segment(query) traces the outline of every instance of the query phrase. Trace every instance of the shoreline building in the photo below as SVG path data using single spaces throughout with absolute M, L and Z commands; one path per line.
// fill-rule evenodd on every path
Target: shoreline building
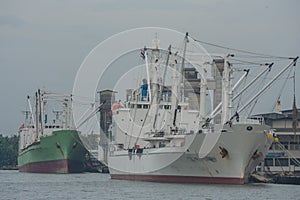
M 265 123 L 275 129 L 275 133 L 279 140 L 279 142 L 274 142 L 267 153 L 264 161 L 259 168 L 267 172 L 296 172 L 300 173 L 300 132 L 298 126 L 296 129 L 296 133 L 293 127 L 293 110 L 285 110 L 281 112 L 277 112 L 261 114 L 255 116 L 260 116 L 264 117 Z M 299 124 L 300 113 L 300 109 L 297 109 L 297 119 Z

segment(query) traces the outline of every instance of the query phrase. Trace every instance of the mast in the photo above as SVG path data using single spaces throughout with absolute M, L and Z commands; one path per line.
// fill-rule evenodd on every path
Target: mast
M 229 62 L 228 61 L 228 57 L 232 55 L 229 54 L 224 57 L 224 68 L 222 82 L 222 115 L 221 119 L 222 124 L 225 124 L 230 119 L 232 111 L 232 76 L 232 69 Z
M 296 66 L 294 63 L 294 69 L 293 84 L 294 88 L 293 86 L 294 92 L 293 90 L 294 94 L 293 104 L 292 113 L 292 120 L 293 118 L 292 127 L 295 135 L 294 139 L 296 139 L 296 135 L 298 124 L 298 112 L 296 102 L 296 71 L 295 66 Z M 298 142 L 299 144 L 299 141 Z
M 186 50 L 188 41 L 189 43 L 188 37 L 188 33 L 187 31 L 184 39 L 184 47 L 182 60 L 181 67 L 181 76 L 180 85 L 181 83 L 180 90 L 180 94 L 181 92 L 180 97 L 181 98 L 180 101 L 183 102 L 184 102 L 184 74 L 185 62 Z
M 188 33 L 186 33 L 184 40 L 184 49 L 183 53 L 181 66 L 180 73 L 180 81 L 178 78 L 177 65 L 177 61 L 176 59 L 177 53 L 175 53 L 174 58 L 172 78 L 172 86 L 171 105 L 171 112 L 173 121 L 172 123 L 172 127 L 170 131 L 176 131 L 177 128 L 176 123 L 177 112 L 178 104 L 179 101 L 184 101 L 184 71 L 185 61 L 186 49 L 188 41 Z
M 171 45 L 169 45 L 168 50 L 168 52 L 165 66 L 163 75 L 162 82 L 160 86 L 160 93 L 158 101 L 160 101 L 157 103 L 160 103 L 162 97 L 163 91 L 165 85 L 165 81 L 167 69 L 168 68 L 170 55 L 172 54 L 171 51 Z
M 177 61 L 178 60 L 174 59 L 174 63 L 172 65 L 173 69 L 172 78 L 172 85 L 171 92 L 172 90 L 171 99 L 171 110 L 172 118 L 170 119 L 173 119 L 172 126 L 173 127 L 172 130 L 175 130 L 176 126 L 176 119 L 178 103 L 178 78 L 179 78 L 177 70 Z
M 40 134 L 43 135 L 43 117 L 42 106 L 42 102 L 40 89 L 38 89 L 38 97 L 39 111 L 39 115 L 40 129 Z
M 72 108 L 73 102 L 72 93 L 70 96 L 69 111 L 69 128 L 72 129 L 73 129 L 73 119 L 72 116 L 73 118 L 72 112 Z
M 147 75 L 147 79 L 148 93 L 149 101 L 151 102 L 152 99 L 151 92 L 150 82 L 151 84 L 150 79 L 150 74 L 148 60 L 147 51 L 146 47 L 144 48 L 145 54 L 146 70 Z
M 227 119 L 229 120 L 231 118 L 232 114 L 232 107 L 233 109 L 232 103 L 233 99 L 232 101 L 233 95 L 233 85 L 232 81 L 233 77 L 232 76 L 233 72 L 232 65 L 228 62 L 230 61 L 227 61 L 229 73 L 228 74 L 228 97 L 227 114 Z
M 200 123 L 204 123 L 202 122 L 205 121 L 206 111 L 206 98 L 207 86 L 207 82 L 205 78 L 202 78 L 200 82 L 200 105 L 199 107 L 200 111 L 199 109 L 200 119 Z M 208 71 L 204 70 L 203 69 L 204 73 L 203 77 L 206 77 L 207 76 L 207 72 Z
M 160 54 L 159 45 L 159 41 L 157 38 L 153 40 L 153 48 L 151 48 L 151 56 L 149 68 L 148 67 L 149 73 L 149 77 L 152 88 L 151 94 L 150 105 L 150 107 L 148 108 L 150 112 L 150 115 L 152 115 L 154 120 L 153 119 L 152 127 L 154 132 L 156 132 L 156 121 L 158 108 L 159 96 L 159 77 L 158 72 L 159 74 L 159 64 Z M 150 86 L 149 84 L 148 87 Z
M 32 108 L 29 95 L 28 94 L 27 99 L 28 104 L 31 117 L 32 122 L 34 125 L 35 122 Z
M 39 135 L 39 118 L 38 115 L 39 117 L 39 113 L 38 109 L 39 111 L 38 101 L 39 103 L 38 98 L 38 94 L 36 91 L 35 96 L 35 123 L 36 133 L 36 137 L 34 138 L 38 139 Z
M 165 66 L 163 74 L 163 77 L 159 86 L 159 92 L 157 104 L 155 112 L 155 114 L 153 126 L 154 130 L 156 128 L 157 116 L 158 111 L 160 102 L 161 102 L 163 91 L 165 83 L 165 79 L 167 70 L 169 63 L 169 58 L 171 54 L 171 45 L 169 45 L 168 50 L 168 52 Z M 156 130 L 155 131 L 156 133 Z
M 64 99 L 63 104 L 63 124 L 62 122 L 63 126 L 63 129 L 67 129 L 67 116 L 68 108 L 67 99 Z
M 158 42 L 159 41 L 155 40 L 155 47 L 152 51 L 151 61 L 150 68 L 150 82 L 152 85 L 152 91 L 151 97 L 152 97 L 151 101 L 150 101 L 153 106 L 157 105 L 158 99 L 158 95 L 159 83 L 158 79 L 159 61 L 159 55 L 160 51 L 158 48 Z

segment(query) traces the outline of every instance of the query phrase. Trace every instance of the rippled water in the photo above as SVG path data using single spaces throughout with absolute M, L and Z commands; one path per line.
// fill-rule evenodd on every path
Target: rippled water
M 300 186 L 296 185 L 260 184 L 234 185 L 224 185 L 184 184 L 179 184 L 157 183 L 148 182 L 128 181 L 111 180 L 109 174 L 97 174 L 93 173 L 75 174 L 43 174 L 21 173 L 17 171 L 0 171 L 0 199 L 20 199 L 24 200 L 47 199 L 87 199 L 91 200 L 110 199 L 170 199 L 203 199 L 207 200 L 212 199 L 294 199 L 300 199 Z

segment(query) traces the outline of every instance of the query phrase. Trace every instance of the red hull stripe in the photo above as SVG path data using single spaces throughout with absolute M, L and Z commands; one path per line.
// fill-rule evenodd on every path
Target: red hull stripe
M 122 174 L 112 174 L 110 175 L 112 179 L 126 180 L 145 181 L 159 182 L 174 183 L 202 183 L 223 184 L 244 184 L 246 181 L 242 178 L 237 178 L 217 177 L 207 177 L 187 176 L 180 176 L 160 175 L 146 175 L 128 174 L 130 175 Z
M 19 171 L 22 172 L 41 173 L 80 173 L 84 171 L 84 167 L 83 163 L 76 161 L 69 160 L 64 159 L 64 160 L 44 161 L 40 162 L 28 163 L 19 167 Z

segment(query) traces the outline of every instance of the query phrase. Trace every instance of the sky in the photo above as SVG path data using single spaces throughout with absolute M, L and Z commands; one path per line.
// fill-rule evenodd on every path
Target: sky
M 151 26 L 168 28 L 183 32 L 188 32 L 192 35 L 202 40 L 222 45 L 275 55 L 288 56 L 300 56 L 300 28 L 299 24 L 300 14 L 300 1 L 294 0 L 281 1 L 277 0 L 254 0 L 250 1 L 234 0 L 212 0 L 194 1 L 190 0 L 184 1 L 169 0 L 161 1 L 157 0 L 147 1 L 129 0 L 125 1 L 105 0 L 46 0 L 42 1 L 34 0 L 21 1 L 11 0 L 0 0 L 0 133 L 6 135 L 15 134 L 24 118 L 21 111 L 26 109 L 26 95 L 33 95 L 37 88 L 43 88 L 55 92 L 71 92 L 76 73 L 84 59 L 95 46 L 107 38 L 122 31 L 134 28 Z M 299 106 L 300 104 L 300 95 L 298 91 L 297 96 Z M 283 104 L 283 108 L 290 108 L 288 104 Z M 296 70 L 299 78 L 300 71 Z

